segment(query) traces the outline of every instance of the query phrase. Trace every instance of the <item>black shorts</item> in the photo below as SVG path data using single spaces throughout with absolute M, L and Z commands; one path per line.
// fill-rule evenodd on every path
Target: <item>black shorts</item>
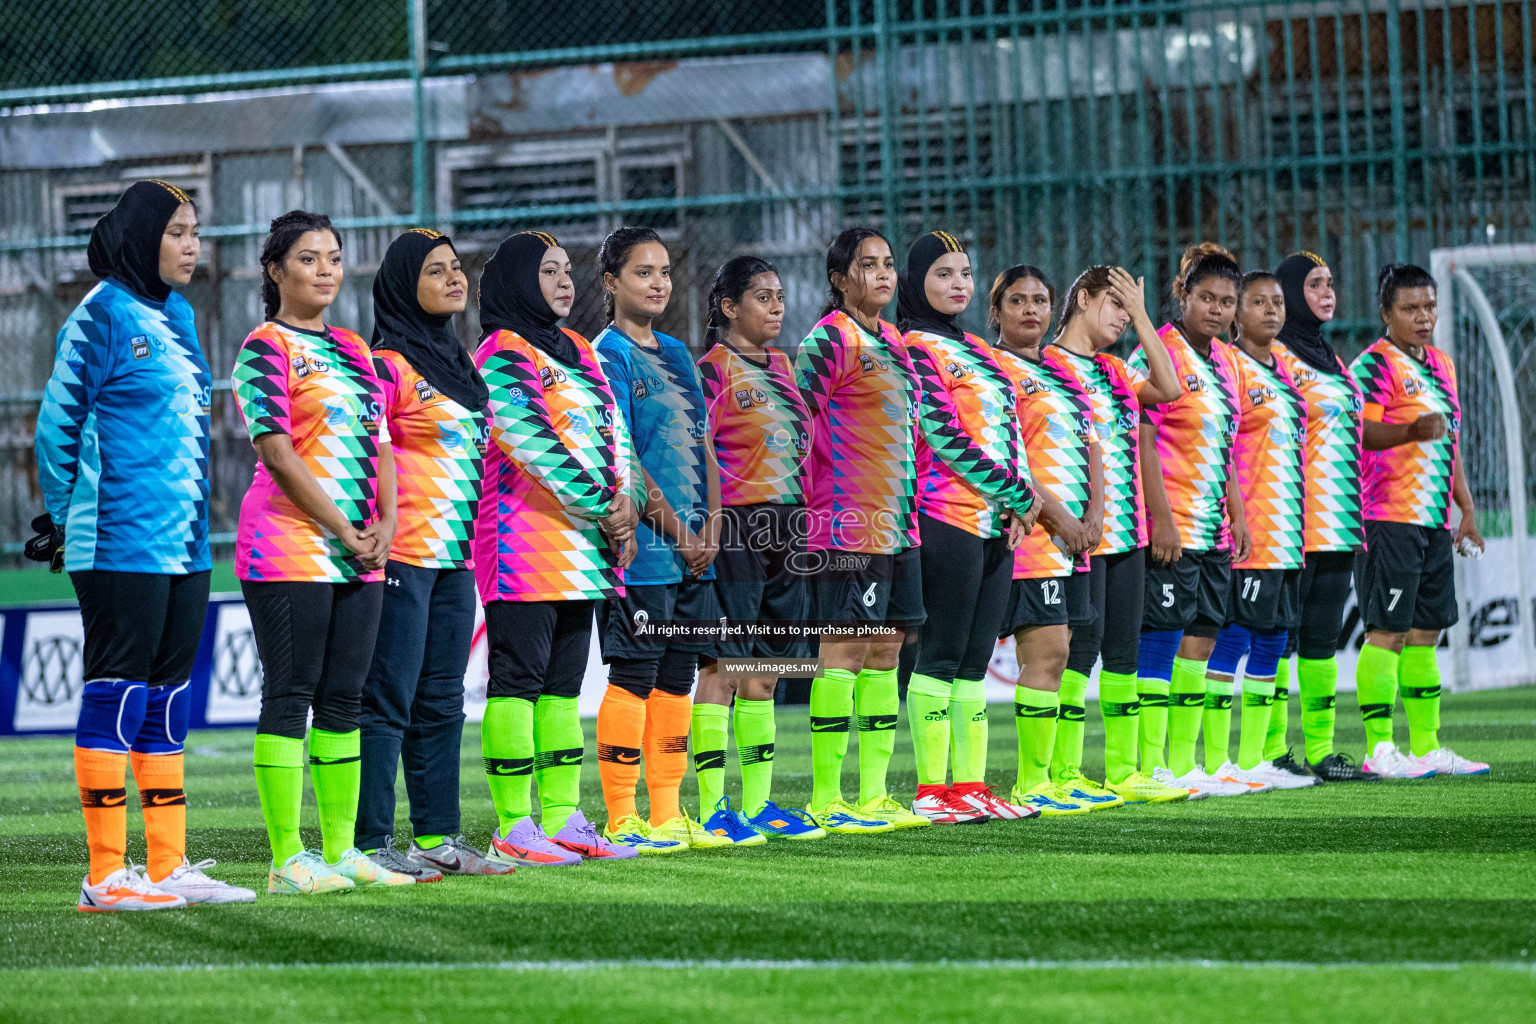
M 668 637 L 664 634 L 636 635 L 636 627 L 646 623 L 664 623 L 686 621 L 718 624 L 723 617 L 713 581 L 687 578 L 680 583 L 672 584 L 626 586 L 625 596 L 612 598 L 599 605 L 598 619 L 602 656 L 605 665 L 616 659 L 635 661 L 659 661 L 668 650 L 695 653 L 711 651 L 718 641 L 718 636 Z
M 1451 530 L 1385 521 L 1365 521 L 1366 548 L 1355 557 L 1355 582 L 1364 629 L 1403 634 L 1411 629 L 1444 630 L 1457 623 L 1459 616 L 1454 585 Z
M 338 583 L 302 581 L 241 581 L 241 585 L 263 671 L 262 699 L 256 732 L 301 739 L 305 735 L 306 719 L 313 709 L 313 727 L 334 732 L 350 732 L 359 728 L 362 690 L 372 663 L 386 585 L 382 581 Z
M 1095 616 L 1090 597 L 1090 573 L 1074 573 L 1068 576 L 1016 579 L 1012 581 L 1006 610 L 999 638 L 1015 635 L 1021 629 L 1058 625 L 1072 625 L 1074 629 L 1091 625 Z
M 79 601 L 84 631 L 83 680 L 129 680 L 155 686 L 186 683 L 193 671 L 207 616 L 211 573 L 207 570 L 184 575 L 169 575 L 103 570 L 82 570 L 69 574 Z
M 714 587 L 721 612 L 728 624 L 752 621 L 800 624 L 810 617 L 809 584 L 804 574 L 806 554 L 806 517 L 802 506 L 760 504 L 748 506 L 727 506 L 723 508 L 720 550 L 714 562 L 716 577 Z M 809 658 L 811 645 L 802 639 L 763 639 L 740 634 L 721 639 L 708 654 L 716 658 Z
M 542 695 L 571 698 L 579 696 L 589 656 L 594 604 L 592 600 L 565 601 L 491 601 L 484 606 L 488 648 L 488 698 L 509 697 L 535 701 Z
M 1230 550 L 1191 551 L 1186 548 L 1178 561 L 1171 566 L 1158 565 L 1149 556 L 1146 571 L 1146 596 L 1143 629 L 1158 631 L 1183 631 L 1192 636 L 1213 637 L 1229 622 L 1232 574 Z
M 921 547 L 910 547 L 895 555 L 863 554 L 831 550 L 811 554 L 812 560 L 821 562 L 811 581 L 812 618 L 836 624 L 882 624 L 902 629 L 916 627 L 926 621 L 922 596 Z
M 1232 570 L 1231 622 L 1250 630 L 1295 630 L 1299 627 L 1301 602 L 1300 596 L 1302 569 L 1262 569 L 1242 568 Z

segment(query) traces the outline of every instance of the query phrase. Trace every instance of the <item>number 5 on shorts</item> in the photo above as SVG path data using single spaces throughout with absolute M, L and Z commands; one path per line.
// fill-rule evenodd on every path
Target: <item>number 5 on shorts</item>
M 1175 602 L 1174 587 L 1173 583 L 1166 583 L 1162 585 L 1163 595 L 1163 600 L 1160 607 L 1168 608 L 1173 606 Z

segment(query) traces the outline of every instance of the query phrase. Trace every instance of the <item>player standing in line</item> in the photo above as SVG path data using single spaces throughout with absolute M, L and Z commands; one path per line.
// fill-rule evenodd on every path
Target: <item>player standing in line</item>
M 481 491 L 482 461 L 489 432 L 486 385 L 451 327 L 452 316 L 464 310 L 468 283 L 450 238 L 432 230 L 414 227 L 391 242 L 374 280 L 373 365 L 383 387 L 385 420 L 395 466 L 397 527 L 386 567 L 379 635 L 361 701 L 361 787 L 357 844 L 380 865 L 423 881 L 439 881 L 444 874 L 505 874 L 512 868 L 492 863 L 460 837 L 459 756 L 463 725 L 463 684 L 478 604 L 471 547 Z M 407 854 L 393 847 L 396 767 L 403 759 L 414 834 Z
M 481 343 L 474 359 L 490 393 L 491 439 L 484 460 L 484 490 L 473 541 L 476 581 L 485 607 L 489 676 L 482 739 L 484 765 L 498 822 L 486 857 L 505 866 L 560 866 L 591 859 L 633 859 L 639 851 L 607 842 L 579 809 L 584 739 L 577 703 L 587 663 L 595 602 L 613 596 L 623 586 L 622 568 L 632 556 L 636 512 L 631 496 L 630 439 L 593 346 L 577 333 L 557 326 L 575 301 L 570 262 L 556 238 L 542 232 L 524 231 L 504 238 L 483 269 L 479 299 Z M 533 821 L 530 786 L 537 779 L 543 822 Z
M 1321 258 L 1309 252 L 1297 252 L 1282 261 L 1275 273 L 1284 294 L 1286 317 L 1273 350 L 1308 404 L 1304 470 L 1305 492 L 1305 561 L 1301 572 L 1299 621 L 1276 676 L 1276 710 L 1270 714 L 1273 743 L 1266 742 L 1264 757 L 1285 768 L 1291 755 L 1276 756 L 1284 746 L 1288 712 L 1290 652 L 1298 653 L 1297 672 L 1306 770 L 1324 781 L 1366 781 L 1374 778 L 1345 753 L 1334 750 L 1337 673 L 1336 653 L 1350 591 L 1355 553 L 1363 542 L 1360 489 L 1363 402 L 1357 382 L 1321 334 L 1322 325 L 1333 318 L 1336 304 L 1333 274 Z
M 1151 538 L 1144 619 L 1138 661 L 1142 770 L 1162 783 L 1189 788 L 1193 799 L 1260 786 L 1218 780 L 1195 765 L 1195 756 L 1204 706 L 1206 663 L 1230 609 L 1232 560 L 1246 560 L 1250 550 L 1240 494 L 1232 474 L 1232 448 L 1238 426 L 1232 353 L 1220 336 L 1229 331 L 1235 311 L 1241 271 L 1229 252 L 1215 243 L 1200 243 L 1185 251 L 1173 292 L 1180 305 L 1180 318 L 1159 330 L 1181 386 L 1177 399 L 1144 408 L 1139 441 Z M 1146 372 L 1147 353 L 1139 347 L 1129 362 L 1134 371 Z M 1169 742 L 1166 762 L 1163 748 L 1165 733 Z
M 388 870 L 367 857 L 353 844 L 360 787 L 360 697 L 373 655 L 383 597 L 383 573 L 395 529 L 395 485 L 391 451 L 383 419 L 383 392 L 367 345 L 356 333 L 324 323 L 343 280 L 341 238 L 324 215 L 295 210 L 273 220 L 261 253 L 262 297 L 267 319 L 246 338 L 237 355 L 233 375 L 234 395 L 258 456 L 254 481 L 241 504 L 236 565 L 263 669 L 262 695 L 254 753 L 256 783 L 273 853 L 268 892 L 311 894 L 363 886 L 413 884 L 413 876 Z M 304 735 L 310 711 L 309 762 L 323 840 L 323 855 L 304 848 L 300 835 Z
M 1120 268 L 1100 266 L 1083 271 L 1068 292 L 1056 338 L 1041 350 L 1042 370 L 1085 402 L 1095 438 L 1089 457 L 1090 489 L 1104 504 L 1097 520 L 1092 505 L 1083 516 L 1084 525 L 1102 530 L 1086 573 L 1088 607 L 1069 622 L 1070 646 L 1061 680 L 1061 703 L 1050 776 L 1073 799 L 1097 807 L 1188 799 L 1187 789 L 1167 786 L 1136 772 L 1138 711 L 1135 670 L 1144 605 L 1146 532 L 1137 444 L 1137 424 L 1142 404 L 1178 395 L 1171 361 L 1145 309 L 1143 285 Z M 1049 324 L 1052 292 L 1040 272 L 1014 267 L 993 288 L 993 311 L 1004 346 L 1030 352 L 1039 346 Z M 1100 705 L 1105 724 L 1105 786 L 1100 786 L 1081 774 L 1084 694 L 1102 646 L 1105 662 L 1100 675 Z M 1117 343 L 1129 321 L 1147 353 L 1150 375 L 1132 371 L 1107 349 Z M 1074 588 L 1082 585 L 1075 576 L 1068 581 Z
M 1018 756 L 1016 781 L 1010 802 L 1048 817 L 1087 813 L 1100 801 L 1076 798 L 1050 778 L 1059 733 L 1073 727 L 1062 723 L 1061 690 L 1072 630 L 1085 628 L 1092 620 L 1085 555 L 1097 542 L 1102 513 L 1102 480 L 1094 487 L 1095 470 L 1101 471 L 1091 413 L 1085 396 L 1072 380 L 1060 380 L 1041 361 L 1041 343 L 1049 318 L 1051 288 L 1042 271 L 1020 266 L 999 276 L 994 285 L 990 307 L 994 318 L 1006 291 L 1009 272 L 1036 283 L 1047 292 L 1038 331 L 1020 339 L 1018 330 L 1000 330 L 997 358 L 1012 381 L 1018 430 L 1017 455 L 1036 485 L 1041 520 L 1021 539 L 1011 560 L 1011 586 L 999 636 L 1015 637 L 1018 672 L 1014 703 Z M 1100 800 L 1117 805 L 1124 802 L 1106 790 Z M 1022 327 L 1020 316 L 1011 318 L 1009 328 Z
M 210 369 L 198 341 L 192 307 L 171 288 L 190 283 L 200 251 L 197 211 L 185 191 L 156 179 L 133 184 L 93 229 L 87 255 L 91 271 L 103 281 L 89 292 L 58 333 L 56 361 L 39 412 L 34 449 L 46 512 L 31 524 L 40 534 L 26 545 L 27 556 L 69 573 L 79 600 L 84 630 L 83 687 L 73 757 L 91 859 L 77 905 L 83 911 L 169 910 L 192 904 L 254 901 L 255 892 L 213 880 L 185 857 L 184 741 L 189 722 L 188 684 L 204 628 L 211 566 L 208 539 Z M 126 861 L 126 775 L 130 761 L 143 808 L 148 855 L 145 875 Z
M 840 232 L 827 250 L 826 271 L 831 293 L 822 317 L 802 343 L 796 359 L 797 382 L 812 417 L 808 493 L 812 618 L 841 627 L 886 626 L 894 633 L 873 637 L 823 635 L 819 644 L 822 672 L 813 680 L 810 697 L 813 791 L 807 810 L 827 832 L 855 834 L 887 832 L 898 826 L 921 826 L 927 821 L 906 811 L 888 795 L 887 776 L 899 706 L 897 667 L 905 635 L 924 621 L 915 496 L 917 388 L 905 347 L 896 328 L 879 316 L 893 297 L 898 273 L 888 241 L 872 229 L 857 227 Z M 859 726 L 859 807 L 843 799 L 841 779 L 850 721 L 856 713 Z
M 1038 514 L 1014 407 L 1013 383 L 985 340 L 963 331 L 955 322 L 975 295 L 971 261 L 957 240 L 944 231 L 922 234 L 910 249 L 898 292 L 898 321 L 921 393 L 918 498 L 920 536 L 928 564 L 923 577 L 923 604 L 928 613 L 906 697 L 919 784 L 911 811 L 938 825 L 1035 816 L 1031 808 L 1002 800 L 986 784 L 988 729 L 984 680 L 1005 610 L 1013 565 L 1010 549 L 1021 541 Z M 953 743 L 953 787 L 944 784 Z
M 720 528 L 720 477 L 708 431 L 706 404 L 690 352 L 682 341 L 653 329 L 654 320 L 665 312 L 672 290 L 670 257 L 655 230 L 625 226 L 607 236 L 598 256 L 610 326 L 595 340 L 621 416 L 630 427 L 649 498 L 637 534 L 637 554 L 627 570 L 625 592 L 598 608 L 603 659 L 609 668 L 609 681 L 597 718 L 598 757 L 611 838 L 616 842 L 672 841 L 696 848 L 722 847 L 757 838 L 749 829 L 735 828 L 724 836 L 708 831 L 682 809 L 678 792 L 687 768 L 692 709 L 690 698 L 700 655 L 711 643 L 647 635 L 643 627 L 674 622 L 717 623 L 722 615 L 713 583 Z M 638 816 L 635 801 L 642 751 L 650 811 L 649 824 Z
M 1435 651 L 1441 632 L 1458 621 L 1451 553 L 1480 554 L 1484 547 L 1459 448 L 1460 407 L 1452 358 L 1431 343 L 1437 318 L 1435 279 L 1417 265 L 1391 264 L 1378 277 L 1378 299 L 1386 335 L 1367 348 L 1350 367 L 1363 392 L 1365 426 L 1362 488 L 1366 546 L 1356 561 L 1356 585 L 1366 636 L 1357 667 L 1358 696 L 1367 736 L 1366 770 L 1389 777 L 1417 776 L 1432 771 L 1437 774 L 1488 774 L 1489 765 L 1462 757 L 1439 742 L 1441 679 Z M 1392 709 L 1400 691 L 1408 724 L 1411 759 L 1393 744 Z M 1453 537 L 1450 512 L 1453 501 L 1461 513 Z
M 1216 765 L 1216 777 L 1271 784 L 1278 789 L 1300 789 L 1317 783 L 1310 773 L 1286 770 L 1263 758 L 1272 713 L 1283 716 L 1286 706 L 1275 701 L 1276 671 L 1292 631 L 1298 627 L 1304 523 L 1303 458 L 1307 404 L 1270 348 L 1285 319 L 1286 307 L 1279 281 L 1265 270 L 1246 273 L 1239 288 L 1231 354 L 1239 416 L 1233 461 L 1251 540 L 1249 556 L 1233 566 L 1230 622 L 1219 633 L 1207 667 L 1204 713 L 1205 765 Z M 1235 764 L 1228 754 L 1236 666 L 1246 652 L 1239 753 Z
M 789 356 L 773 344 L 781 332 L 785 306 L 783 288 L 775 266 L 756 256 L 737 256 L 717 269 L 709 296 L 709 337 L 713 343 L 697 364 L 709 421 L 709 437 L 720 467 L 722 522 L 715 586 L 726 622 L 803 623 L 809 616 L 809 598 L 803 574 L 806 555 L 805 470 L 809 452 L 809 414 L 796 386 Z M 692 721 L 693 748 L 704 828 L 716 834 L 739 838 L 805 840 L 826 836 L 802 810 L 779 808 L 771 799 L 775 736 L 775 674 L 729 679 L 717 673 L 717 658 L 783 659 L 804 656 L 806 643 L 729 635 L 702 659 Z M 734 696 L 734 722 L 742 780 L 742 807 L 734 811 L 724 793 L 725 759 Z

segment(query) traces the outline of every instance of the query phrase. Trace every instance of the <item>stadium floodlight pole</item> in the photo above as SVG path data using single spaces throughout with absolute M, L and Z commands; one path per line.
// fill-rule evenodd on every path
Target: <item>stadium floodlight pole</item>
M 409 0 L 409 53 L 412 81 L 413 129 L 412 150 L 412 212 L 418 225 L 424 224 L 427 216 L 427 152 L 424 83 L 427 50 L 426 35 L 425 0 Z
M 1536 661 L 1536 629 L 1527 574 L 1527 497 L 1522 423 L 1514 369 L 1499 319 L 1469 268 L 1524 264 L 1536 266 L 1536 245 L 1514 244 L 1433 250 L 1430 270 L 1436 281 L 1442 312 L 1435 327 L 1435 345 L 1453 356 L 1455 284 L 1462 286 L 1485 338 L 1500 397 L 1510 501 L 1511 538 L 1513 544 L 1518 602 L 1514 629 L 1525 675 L 1529 676 Z M 1458 688 L 1466 686 L 1470 672 L 1468 623 L 1463 618 L 1452 631 L 1454 680 Z M 1456 567 L 1457 592 L 1465 593 L 1463 564 L 1458 560 Z

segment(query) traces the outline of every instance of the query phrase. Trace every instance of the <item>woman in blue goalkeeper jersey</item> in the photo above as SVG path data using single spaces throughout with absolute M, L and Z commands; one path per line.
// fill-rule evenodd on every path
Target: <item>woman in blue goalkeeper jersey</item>
M 210 370 L 197 339 L 191 306 L 171 288 L 191 281 L 200 249 L 196 208 L 185 191 L 160 180 L 134 183 L 91 233 L 89 268 L 100 278 L 58 333 L 55 364 L 39 414 L 34 451 L 46 510 L 32 525 L 40 532 L 27 547 L 27 556 L 68 572 L 78 596 L 84 625 L 84 685 L 73 753 L 92 863 L 80 890 L 79 910 L 94 911 L 172 909 L 192 903 L 249 902 L 254 892 L 212 880 L 186 859 L 182 752 L 189 712 L 188 684 L 202 633 L 209 591 L 208 480 Z M 126 862 L 126 769 L 130 761 L 143 808 L 148 851 L 146 872 Z

